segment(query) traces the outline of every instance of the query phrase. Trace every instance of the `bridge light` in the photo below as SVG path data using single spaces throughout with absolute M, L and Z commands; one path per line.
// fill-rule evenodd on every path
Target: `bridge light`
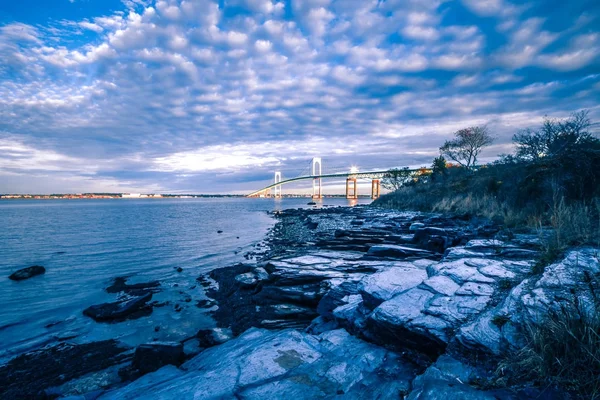
M 358 167 L 354 166 L 352 166 L 350 172 L 353 173 L 358 173 L 359 171 Z

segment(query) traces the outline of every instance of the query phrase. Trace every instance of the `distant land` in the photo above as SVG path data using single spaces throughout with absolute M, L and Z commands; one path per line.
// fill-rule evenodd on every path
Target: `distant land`
M 138 199 L 145 198 L 149 199 L 166 198 L 233 198 L 246 197 L 245 195 L 225 194 L 151 194 L 129 193 L 78 193 L 74 194 L 0 194 L 0 199 L 4 200 L 19 199 L 42 199 L 46 200 L 59 199 Z M 311 198 L 311 194 L 290 194 L 281 196 L 285 198 Z M 329 198 L 343 198 L 346 196 L 342 194 L 338 195 L 328 195 L 322 197 Z M 369 197 L 367 194 L 359 197 Z

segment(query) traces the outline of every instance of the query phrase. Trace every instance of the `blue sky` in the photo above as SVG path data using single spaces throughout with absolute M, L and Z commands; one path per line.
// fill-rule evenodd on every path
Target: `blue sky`
M 517 130 L 538 125 L 544 115 L 562 117 L 584 108 L 597 123 L 600 119 L 600 2 L 586 1 L 420 0 L 184 0 L 22 0 L 0 4 L 0 193 L 106 191 L 224 193 L 241 193 L 266 185 L 277 169 L 286 177 L 297 176 L 314 156 L 322 156 L 326 172 L 340 171 L 355 165 L 362 169 L 429 165 L 441 146 L 458 128 L 486 123 L 498 140 L 484 154 L 483 161 L 511 151 L 510 139 Z

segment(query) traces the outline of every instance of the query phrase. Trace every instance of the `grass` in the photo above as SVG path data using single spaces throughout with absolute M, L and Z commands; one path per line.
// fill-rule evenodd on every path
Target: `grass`
M 503 361 L 496 372 L 497 378 L 496 384 L 503 386 L 508 386 L 516 382 L 529 382 L 542 387 L 559 387 L 577 394 L 586 399 L 600 399 L 600 319 L 598 313 L 594 310 L 583 310 L 574 303 L 572 306 L 548 314 L 544 322 L 538 325 L 530 324 L 525 326 L 524 335 L 526 343 L 522 350 L 512 354 Z M 505 319 L 501 319 L 497 322 L 501 323 Z

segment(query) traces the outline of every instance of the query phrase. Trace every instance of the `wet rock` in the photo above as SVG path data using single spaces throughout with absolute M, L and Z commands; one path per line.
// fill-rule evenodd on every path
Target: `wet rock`
M 199 330 L 196 336 L 199 341 L 199 345 L 202 347 L 207 348 L 222 344 L 230 340 L 234 337 L 231 329 L 225 328 L 212 328 L 212 329 Z
M 157 292 L 160 285 L 159 281 L 144 282 L 146 283 L 126 284 L 127 277 L 115 277 L 112 284 L 105 289 L 106 293 L 115 293 L 122 292 L 130 294 L 138 294 L 150 292 Z
M 132 367 L 143 374 L 155 371 L 166 365 L 173 365 L 177 366 L 184 362 L 185 356 L 183 350 L 183 344 L 176 342 L 159 342 L 161 343 L 143 344 L 137 347 L 132 362 Z
M 46 398 L 45 390 L 61 385 L 73 379 L 123 363 L 131 359 L 128 348 L 115 340 L 109 340 L 78 345 L 67 343 L 61 343 L 54 346 L 50 346 L 24 354 L 12 359 L 6 364 L 0 367 L 0 399 L 27 399 Z
M 111 303 L 105 303 L 91 306 L 84 310 L 83 314 L 92 318 L 98 322 L 120 322 L 129 319 L 133 319 L 148 315 L 152 312 L 152 307 L 148 303 L 152 297 L 152 293 L 147 293 L 141 296 L 131 298 L 129 297 L 119 301 Z
M 42 266 L 33 266 L 21 269 L 11 274 L 8 278 L 14 281 L 19 281 L 28 279 L 45 273 L 46 269 Z

